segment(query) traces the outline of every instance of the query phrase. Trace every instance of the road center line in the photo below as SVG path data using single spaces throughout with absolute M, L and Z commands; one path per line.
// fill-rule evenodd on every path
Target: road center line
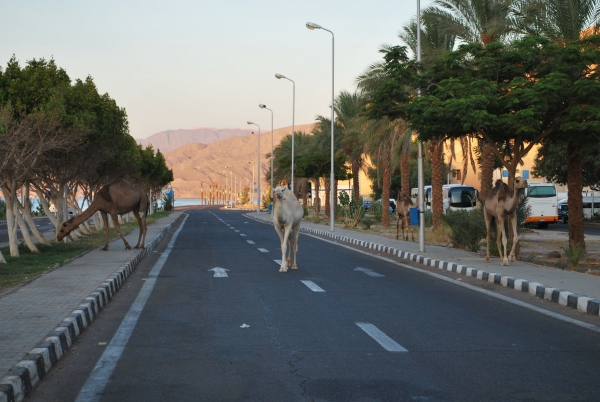
M 269 251 L 266 249 L 262 248 L 258 248 L 258 250 L 264 253 L 268 253 Z
M 282 263 L 282 260 L 273 260 L 279 265 L 283 264 Z
M 306 280 L 302 280 L 300 281 L 306 285 L 306 286 L 314 292 L 325 292 L 325 290 L 318 286 L 318 285 L 311 281 Z
M 361 322 L 356 322 L 356 325 L 360 327 L 363 331 L 369 335 L 385 349 L 391 352 L 408 352 L 408 350 L 404 348 L 396 342 L 389 337 L 375 326 L 373 324 Z
M 248 240 L 246 241 L 250 244 L 255 244 L 255 242 L 251 240 Z
M 378 273 L 370 269 L 359 267 L 357 267 L 353 270 L 355 271 L 359 271 L 364 273 L 372 277 L 384 277 L 384 275 Z
M 98 402 L 124 350 L 148 299 L 155 285 L 157 278 L 165 263 L 179 234 L 183 228 L 186 221 L 189 215 L 186 214 L 185 218 L 171 239 L 166 249 L 156 262 L 138 295 L 123 320 L 114 336 L 95 366 L 92 372 L 77 397 L 76 402 Z

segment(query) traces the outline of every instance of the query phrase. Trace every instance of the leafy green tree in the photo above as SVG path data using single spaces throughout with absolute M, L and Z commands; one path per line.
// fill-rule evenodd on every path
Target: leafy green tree
M 512 183 L 517 167 L 534 146 L 552 135 L 553 140 L 560 140 L 558 134 L 568 135 L 571 142 L 568 152 L 569 158 L 581 158 L 581 148 L 598 142 L 596 134 L 600 126 L 600 86 L 598 69 L 592 67 L 600 63 L 599 37 L 590 37 L 566 46 L 557 45 L 544 38 L 527 37 L 509 46 L 494 42 L 486 47 L 478 44 L 464 45 L 438 62 L 425 77 L 424 95 L 411 103 L 402 112 L 410 114 L 411 123 L 423 139 L 451 137 L 457 138 L 472 133 L 494 147 L 494 151 L 509 173 L 509 183 Z M 573 237 L 570 229 L 570 241 L 581 245 L 583 241 L 583 226 L 575 230 L 582 235 Z M 577 170 L 569 168 L 569 174 Z

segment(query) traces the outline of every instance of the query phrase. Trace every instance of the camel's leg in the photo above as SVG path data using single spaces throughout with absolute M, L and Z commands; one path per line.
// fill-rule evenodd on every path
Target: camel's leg
M 298 269 L 298 267 L 296 261 L 296 257 L 298 249 L 298 245 L 299 233 L 300 232 L 299 227 L 295 227 L 293 231 L 293 250 L 294 254 L 293 261 L 292 269 Z
M 280 272 L 287 272 L 288 269 L 287 264 L 287 244 L 289 240 L 291 225 L 287 225 L 284 229 L 283 239 L 281 243 L 282 253 L 282 262 L 280 270 Z
M 123 241 L 125 245 L 125 249 L 127 250 L 131 250 L 131 247 L 122 234 L 118 220 L 118 216 L 115 212 L 114 214 L 111 214 L 111 216 L 115 225 L 115 228 L 118 233 Z
M 289 235 L 288 238 L 288 247 L 289 247 L 286 254 L 286 259 L 288 267 L 291 267 L 292 265 L 293 242 L 294 235 L 293 230 L 291 230 Z
M 516 249 L 519 239 L 517 231 L 517 221 L 516 216 L 509 216 L 509 230 L 512 230 L 513 238 L 513 242 L 508 260 L 511 261 L 516 261 L 516 258 L 515 253 Z
M 499 249 L 499 255 L 502 261 L 500 265 L 509 265 L 508 260 L 507 253 L 508 255 L 507 246 L 507 238 L 504 226 L 504 219 L 497 219 L 498 230 L 497 237 L 497 245 Z M 502 240 L 503 249 L 499 247 Z M 501 241 L 499 240 L 501 236 Z
M 490 245 L 491 237 L 490 233 L 491 217 L 488 215 L 487 211 L 484 205 L 484 218 L 486 226 L 486 261 L 490 263 L 489 243 Z
M 139 213 L 137 211 L 133 211 L 134 215 L 136 218 L 138 224 L 139 230 L 138 242 L 134 248 L 144 248 L 145 239 L 146 231 L 145 215 L 143 212 Z
M 396 240 L 399 240 L 399 231 L 400 221 L 400 217 L 397 212 L 397 217 L 396 234 Z
M 105 246 L 100 250 L 107 251 L 108 249 L 109 235 L 109 231 L 108 218 L 107 213 L 103 211 L 100 211 L 104 225 L 105 233 Z
M 282 264 L 280 268 L 280 272 L 286 272 L 287 270 L 287 266 L 286 266 L 284 261 L 286 261 L 285 257 L 285 249 L 283 245 L 284 243 L 284 238 L 281 226 L 282 225 L 276 224 L 274 226 L 277 233 L 280 239 L 280 243 L 282 246 Z

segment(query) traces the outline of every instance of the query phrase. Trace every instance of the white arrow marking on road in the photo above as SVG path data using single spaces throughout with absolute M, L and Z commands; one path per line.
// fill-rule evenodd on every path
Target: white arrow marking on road
M 207 271 L 214 271 L 214 277 L 228 277 L 227 272 L 226 274 L 227 269 L 222 268 L 218 267 L 216 267 L 209 270 Z
M 372 277 L 383 277 L 385 276 L 378 273 L 377 273 L 370 269 L 359 267 L 357 267 L 353 270 L 363 272 L 368 275 Z
M 262 248 L 258 248 L 258 250 L 264 253 L 268 253 L 269 251 L 266 249 Z
M 300 281 L 306 285 L 306 286 L 314 292 L 325 292 L 325 290 L 318 286 L 318 285 L 311 281 L 306 280 L 302 280 Z
M 248 243 L 250 244 L 254 244 L 256 243 L 251 240 L 247 240 Z
M 356 322 L 356 325 L 360 327 L 363 331 L 369 335 L 385 349 L 391 352 L 408 352 L 408 350 L 404 348 L 396 342 L 389 337 L 375 326 L 373 324 L 361 322 Z

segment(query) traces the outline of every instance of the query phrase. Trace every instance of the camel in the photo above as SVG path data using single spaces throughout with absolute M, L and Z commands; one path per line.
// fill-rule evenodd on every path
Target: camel
M 515 261 L 515 251 L 518 241 L 516 212 L 520 197 L 527 186 L 527 181 L 521 177 L 516 177 L 513 182 L 513 188 L 512 192 L 507 184 L 503 183 L 501 179 L 497 180 L 494 187 L 488 194 L 485 200 L 484 215 L 487 233 L 486 256 L 486 262 L 490 261 L 489 245 L 490 243 L 490 231 L 493 220 L 496 219 L 497 233 L 497 244 L 499 255 L 502 260 L 502 265 L 508 266 L 510 261 Z M 507 259 L 507 236 L 505 230 L 504 221 L 508 217 L 509 230 L 512 230 L 513 238 L 513 243 L 509 257 Z M 501 236 L 504 249 L 503 253 L 500 242 Z
M 410 224 L 410 208 L 413 204 L 412 199 L 405 194 L 401 194 L 399 191 L 398 195 L 398 199 L 396 201 L 396 207 L 397 229 L 396 240 L 400 239 L 399 238 L 399 230 L 401 225 L 402 231 L 402 236 L 404 240 L 408 241 L 408 233 L 410 229 L 412 238 L 413 243 L 415 241 L 414 236 L 414 228 Z M 406 228 L 406 234 L 404 233 Z
M 303 208 L 294 194 L 287 186 L 280 186 L 274 189 L 274 199 L 275 201 L 273 213 L 273 221 L 275 229 L 280 238 L 282 253 L 282 260 L 279 272 L 287 272 L 289 264 L 292 269 L 297 269 L 296 256 L 298 248 L 298 242 L 300 227 L 300 223 L 304 214 Z M 289 256 L 286 255 L 288 240 L 289 242 Z M 293 253 L 293 266 L 292 263 L 292 251 Z
M 110 184 L 103 187 L 96 195 L 93 201 L 89 207 L 79 215 L 63 223 L 62 227 L 57 235 L 57 240 L 60 241 L 73 230 L 92 216 L 95 212 L 100 211 L 103 219 L 106 237 L 106 242 L 103 251 L 108 250 L 109 234 L 108 214 L 110 214 L 116 229 L 124 243 L 127 250 L 132 248 L 122 235 L 118 220 L 118 216 L 126 213 L 133 212 L 137 220 L 140 230 L 138 242 L 134 248 L 144 248 L 145 237 L 147 232 L 146 221 L 146 217 L 149 205 L 147 195 L 121 177 Z

